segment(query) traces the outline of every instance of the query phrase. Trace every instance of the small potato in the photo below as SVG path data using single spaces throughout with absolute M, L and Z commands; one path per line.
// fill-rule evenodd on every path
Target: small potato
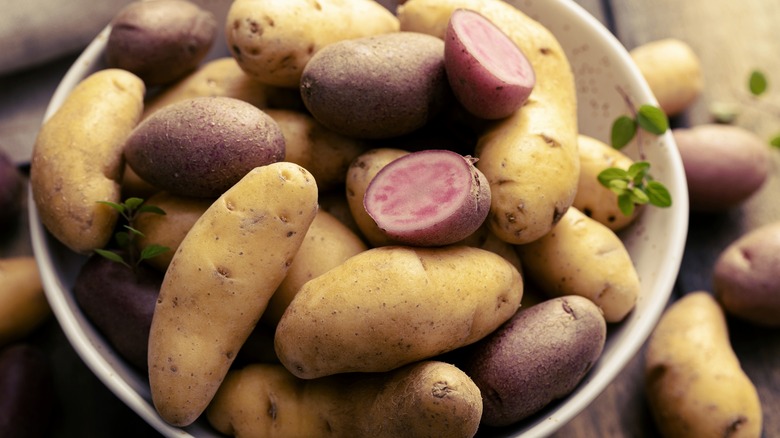
M 764 225 L 749 232 L 730 244 L 720 255 L 716 261 L 713 274 L 713 291 L 717 299 L 727 313 L 759 325 L 771 327 L 780 327 L 780 278 L 778 274 L 780 270 L 780 221 Z
M 626 170 L 633 164 L 633 160 L 618 150 L 597 139 L 584 135 L 578 135 L 578 149 L 580 160 L 580 172 L 579 183 L 576 196 L 572 205 L 586 215 L 605 225 L 614 231 L 622 230 L 632 223 L 641 213 L 642 207 L 638 206 L 631 215 L 627 216 L 620 211 L 616 194 L 598 182 L 598 175 L 605 169 L 614 167 Z
M 21 340 L 30 334 L 51 316 L 51 310 L 44 292 L 37 263 L 33 256 L 20 256 L 18 257 L 0 258 L 0 348 L 12 342 Z
M 304 284 L 286 310 L 277 327 L 275 338 L 276 352 L 282 364 L 296 376 L 309 379 L 345 372 L 382 372 L 419 360 L 431 357 L 475 342 L 494 330 L 517 312 L 522 296 L 523 284 L 519 272 L 503 258 L 488 251 L 464 246 L 425 248 L 386 246 L 368 250 L 354 256 L 338 266 Z
M 317 211 L 317 189 L 315 180 L 308 171 L 293 163 L 279 162 L 254 169 L 217 199 L 192 227 L 178 248 L 166 272 L 154 312 L 149 339 L 148 367 L 152 401 L 160 416 L 171 425 L 184 426 L 191 424 L 199 417 L 213 397 L 241 347 L 255 327 L 271 296 L 282 281 Z
M 399 25 L 397 18 L 389 11 L 373 0 L 319 0 L 315 2 L 308 0 L 238 0 L 231 3 L 226 22 L 226 41 L 232 55 L 249 75 L 260 82 L 276 86 L 298 88 L 305 65 L 320 49 L 338 41 L 383 33 L 398 31 Z
M 423 127 L 441 112 L 450 95 L 450 91 L 444 67 L 444 42 L 439 38 L 415 32 L 395 32 L 380 35 L 341 41 L 325 47 L 314 55 L 304 69 L 300 83 L 301 94 L 306 107 L 320 123 L 335 131 L 351 137 L 367 139 L 378 139 L 394 137 L 410 133 Z
M 723 211 L 741 204 L 760 189 L 768 178 L 770 171 L 771 158 L 769 145 L 752 132 L 740 127 L 729 125 L 706 124 L 687 128 L 676 128 L 672 132 L 681 156 L 686 175 L 691 209 L 704 212 Z
M 517 247 L 526 275 L 543 289 L 546 294 L 554 296 L 579 295 L 591 299 L 603 312 L 607 322 L 614 323 L 623 320 L 634 307 L 641 287 L 638 276 L 629 254 L 619 237 L 611 230 L 604 225 L 586 216 L 575 208 L 571 208 L 549 234 L 531 243 Z
M 178 102 L 164 107 L 139 124 L 130 135 L 124 146 L 124 155 L 128 164 L 142 179 L 159 188 L 180 196 L 215 198 L 235 184 L 253 168 L 283 160 L 285 152 L 285 143 L 283 135 L 277 123 L 263 111 L 246 102 L 231 97 L 199 97 Z
M 196 68 L 205 57 L 214 43 L 218 28 L 216 19 L 212 13 L 187 0 L 156 0 L 154 1 L 135 1 L 130 3 L 117 13 L 111 23 L 111 29 L 106 45 L 105 54 L 109 67 L 127 70 L 139 76 L 148 87 L 172 82 L 184 76 Z
M 537 412 L 556 399 L 563 398 L 574 390 L 601 355 L 606 341 L 606 322 L 598 307 L 589 300 L 579 296 L 566 296 L 545 301 L 522 310 L 493 333 L 466 350 L 467 356 L 463 363 L 456 364 L 473 379 L 483 395 L 483 412 L 482 423 L 491 426 L 505 426 L 522 420 Z
M 467 438 L 475 436 L 483 407 L 479 390 L 467 375 L 453 365 L 436 361 L 424 361 L 384 373 L 338 375 L 309 380 L 301 380 L 279 365 L 252 365 L 229 373 L 207 412 L 208 421 L 221 433 L 236 436 L 252 436 L 276 438 L 321 436 L 394 438 L 401 437 L 430 437 Z
M 674 38 L 666 38 L 645 43 L 630 50 L 630 55 L 646 80 L 657 100 L 661 109 L 669 116 L 677 115 L 692 105 L 700 95 L 703 89 L 703 75 L 699 58 L 693 49 L 684 41 Z
M 99 201 L 120 202 L 122 176 L 124 165 L 122 154 L 124 143 L 138 122 L 142 113 L 145 88 L 143 81 L 131 73 L 118 69 L 105 69 L 92 74 L 77 85 L 59 109 L 42 126 L 35 141 L 30 170 L 30 184 L 41 222 L 61 242 L 75 252 L 86 254 L 97 248 L 103 248 L 112 237 L 118 218 L 117 211 Z
M 686 295 L 672 304 L 662 316 L 648 341 L 644 357 L 644 385 L 652 415 L 663 437 L 731 437 L 758 438 L 762 436 L 762 407 L 756 388 L 742 369 L 730 343 L 727 324 L 722 309 L 708 292 L 696 291 Z
M 264 111 L 278 123 L 285 140 L 285 161 L 296 163 L 305 168 L 315 177 L 320 191 L 326 191 L 341 187 L 345 183 L 348 167 L 353 160 L 368 148 L 363 142 L 340 134 L 325 127 L 314 119 L 311 115 L 303 111 L 269 108 Z

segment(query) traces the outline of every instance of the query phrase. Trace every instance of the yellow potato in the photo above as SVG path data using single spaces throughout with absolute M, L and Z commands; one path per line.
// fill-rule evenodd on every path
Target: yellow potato
M 397 18 L 388 10 L 373 0 L 320 0 L 313 2 L 306 0 L 237 0 L 232 3 L 228 13 L 226 29 L 227 44 L 233 56 L 247 73 L 260 82 L 277 86 L 298 88 L 303 68 L 314 54 L 324 46 L 342 40 L 397 31 L 399 27 Z
M 730 343 L 727 324 L 722 310 L 712 295 L 704 291 L 697 291 L 688 294 L 672 304 L 662 316 L 648 341 L 644 359 L 644 372 L 645 388 L 652 414 L 663 437 L 732 438 L 762 437 L 762 408 L 756 388 L 742 369 Z
M 578 135 L 578 149 L 580 160 L 580 175 L 577 193 L 574 200 L 573 206 L 588 216 L 605 225 L 614 231 L 622 230 L 633 222 L 639 215 L 642 210 L 641 206 L 637 206 L 632 214 L 627 216 L 621 212 L 618 206 L 617 195 L 599 182 L 597 178 L 600 172 L 608 168 L 616 167 L 626 170 L 633 164 L 633 160 L 618 150 L 597 139 L 584 135 Z
M 498 238 L 514 244 L 528 243 L 548 233 L 571 205 L 576 193 L 579 176 L 579 159 L 577 151 L 577 119 L 576 92 L 573 73 L 565 53 L 554 35 L 542 25 L 506 2 L 495 0 L 409 0 L 399 7 L 397 12 L 402 30 L 423 32 L 443 38 L 451 13 L 458 8 L 470 9 L 480 13 L 492 21 L 511 38 L 529 58 L 536 75 L 536 84 L 525 106 L 510 116 L 489 127 L 479 138 L 476 153 L 479 160 L 476 164 L 489 180 L 492 196 L 492 204 L 488 222 Z
M 340 375 L 308 380 L 299 379 L 280 365 L 252 365 L 229 373 L 207 412 L 208 421 L 221 433 L 237 436 L 278 437 L 318 437 L 322 436 L 391 438 L 404 437 L 472 437 L 477 432 L 482 412 L 482 398 L 479 390 L 469 377 L 453 365 L 436 361 L 424 361 L 385 373 Z
M 602 311 L 607 322 L 613 323 L 621 321 L 634 307 L 641 287 L 638 276 L 629 254 L 620 238 L 611 230 L 604 225 L 586 216 L 572 206 L 552 231 L 542 238 L 528 244 L 517 247 L 526 275 L 547 294 L 554 296 L 577 295 L 586 297 L 595 303 Z
M 30 182 L 34 199 L 42 224 L 61 242 L 77 253 L 88 253 L 107 244 L 111 238 L 118 218 L 118 211 L 98 201 L 120 202 L 122 176 L 124 165 L 122 155 L 124 142 L 138 122 L 142 113 L 145 87 L 140 78 L 124 70 L 108 69 L 93 73 L 76 86 L 56 113 L 43 124 L 34 144 L 30 173 Z
M 36 260 L 31 256 L 0 258 L 0 347 L 23 338 L 29 334 L 43 323 L 52 314 L 44 292 Z
M 192 227 L 178 248 L 166 272 L 155 309 L 150 332 L 148 365 L 152 400 L 161 417 L 172 425 L 185 426 L 196 420 L 211 400 L 239 350 L 257 323 L 271 296 L 283 279 L 317 211 L 317 186 L 311 174 L 300 166 L 285 162 L 278 162 L 254 169 L 216 200 Z
M 524 287 L 519 272 L 503 258 L 489 251 L 463 246 L 420 248 L 397 246 L 383 246 L 357 254 L 338 266 L 304 284 L 288 307 L 277 326 L 275 344 L 277 355 L 286 368 L 298 377 L 313 378 L 344 372 L 381 372 L 452 350 L 479 340 L 497 328 L 518 310 Z

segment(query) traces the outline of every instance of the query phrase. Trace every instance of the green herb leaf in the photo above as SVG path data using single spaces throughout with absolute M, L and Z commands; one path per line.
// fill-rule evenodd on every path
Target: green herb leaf
M 160 208 L 156 206 L 150 205 L 142 205 L 141 207 L 137 209 L 138 214 L 139 213 L 152 213 L 162 215 L 166 215 L 165 211 Z
M 141 231 L 129 225 L 124 225 L 124 228 L 128 230 L 131 233 L 137 236 L 139 236 L 143 237 L 144 235 Z
M 96 253 L 112 261 L 120 263 L 130 269 L 130 265 L 124 261 L 124 259 L 118 254 L 111 251 L 100 249 L 95 249 Z
M 618 197 L 618 206 L 621 212 L 626 216 L 630 216 L 634 213 L 635 206 L 630 193 L 624 193 Z
M 170 248 L 160 245 L 152 244 L 145 247 L 142 251 L 140 255 L 140 259 L 143 260 L 150 259 L 166 252 L 170 250 Z
M 609 187 L 611 182 L 614 180 L 630 180 L 630 176 L 626 170 L 619 168 L 613 167 L 602 170 L 597 176 L 598 181 L 605 187 Z
M 777 134 L 776 136 L 771 139 L 770 140 L 770 145 L 777 148 L 780 148 L 780 134 Z
M 120 231 L 115 234 L 115 240 L 120 248 L 127 248 L 130 244 L 130 237 L 128 233 Z
M 632 164 L 629 168 L 627 172 L 630 179 L 637 185 L 641 184 L 647 175 L 650 167 L 650 163 L 643 161 L 639 161 Z
M 667 131 L 669 124 L 667 116 L 660 108 L 648 104 L 644 104 L 639 107 L 637 114 L 637 122 L 640 127 L 646 131 L 656 135 L 660 135 Z
M 124 213 L 125 211 L 125 207 L 124 205 L 108 201 L 96 201 L 99 203 L 107 205 L 113 208 L 119 212 L 120 213 Z
M 641 205 L 649 203 L 649 197 L 640 187 L 635 187 L 627 193 L 631 194 L 630 195 L 632 201 L 636 204 Z
M 755 96 L 759 96 L 765 92 L 768 88 L 768 84 L 766 76 L 760 71 L 756 70 L 751 72 L 748 83 L 751 94 Z
M 624 115 L 617 118 L 613 123 L 611 130 L 611 143 L 613 148 L 617 149 L 621 149 L 631 142 L 636 133 L 637 125 L 635 119 Z
M 143 204 L 144 200 L 140 198 L 136 197 L 131 197 L 127 199 L 126 199 L 124 203 L 124 204 L 128 209 L 133 210 L 137 210 L 139 206 Z
M 668 190 L 662 183 L 655 181 L 649 181 L 645 187 L 645 191 L 648 196 L 650 203 L 655 206 L 664 208 L 672 205 L 672 197 Z

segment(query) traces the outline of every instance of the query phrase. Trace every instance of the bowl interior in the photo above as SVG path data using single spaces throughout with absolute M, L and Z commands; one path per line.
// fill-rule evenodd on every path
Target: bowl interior
M 639 350 L 660 316 L 669 297 L 679 269 L 687 231 L 688 203 L 685 179 L 679 155 L 671 135 L 667 133 L 657 138 L 645 138 L 644 149 L 654 177 L 668 187 L 674 202 L 670 209 L 648 208 L 636 223 L 620 234 L 634 261 L 643 287 L 635 309 L 621 324 L 612 325 L 602 357 L 571 396 L 552 404 L 533 418 L 508 428 L 490 431 L 491 436 L 541 436 L 550 434 L 574 417 L 602 392 Z M 508 0 L 514 5 L 549 28 L 556 36 L 565 50 L 575 73 L 579 106 L 579 129 L 583 133 L 607 142 L 612 121 L 629 111 L 618 88 L 627 93 L 636 104 L 655 102 L 651 92 L 623 47 L 600 23 L 574 2 L 567 0 Z M 69 251 L 44 230 L 30 195 L 29 212 L 33 248 L 40 267 L 43 283 L 52 308 L 67 337 L 81 358 L 111 391 L 153 427 L 166 436 L 219 436 L 202 419 L 187 428 L 173 428 L 160 418 L 152 405 L 147 379 L 124 361 L 86 319 L 73 298 L 71 288 L 76 275 L 85 258 Z M 89 74 L 104 67 L 102 55 L 109 29 L 101 32 L 70 69 L 55 92 L 44 117 L 50 117 L 77 83 Z M 223 23 L 231 0 L 198 0 L 194 2 L 211 10 Z M 210 55 L 210 59 L 229 55 L 221 34 Z M 638 152 L 635 144 L 624 150 L 636 160 Z

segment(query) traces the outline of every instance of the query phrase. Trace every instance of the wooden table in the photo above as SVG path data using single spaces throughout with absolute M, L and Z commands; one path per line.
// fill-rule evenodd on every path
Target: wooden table
M 706 86 L 704 95 L 686 114 L 672 121 L 677 127 L 710 121 L 709 108 L 713 103 L 722 102 L 739 105 L 742 113 L 735 122 L 766 138 L 780 131 L 780 114 L 744 103 L 747 75 L 754 67 L 766 71 L 772 84 L 780 82 L 780 39 L 776 34 L 776 26 L 780 21 L 780 3 L 776 0 L 651 0 L 576 0 L 615 33 L 628 49 L 663 37 L 677 37 L 689 43 L 700 56 L 704 69 Z M 51 436 L 56 437 L 149 437 L 158 435 L 103 386 L 77 356 L 53 319 L 30 339 L 45 349 L 52 361 L 59 401 Z M 780 201 L 775 194 L 780 190 L 780 174 L 778 170 L 759 193 L 741 207 L 723 214 L 709 215 L 692 214 L 686 251 L 673 297 L 696 290 L 710 290 L 713 261 L 725 247 L 744 232 L 780 218 Z M 642 355 L 641 351 L 594 403 L 558 432 L 554 437 L 651 437 L 657 435 L 645 401 L 641 380 Z M 49 95 L 73 58 L 67 57 L 38 69 L 0 78 L 0 145 L 17 151 L 31 145 Z M 757 386 L 763 404 L 765 438 L 780 436 L 780 377 L 780 330 L 767 330 L 729 319 L 732 342 L 745 370 Z M 31 254 L 25 218 L 17 226 L 0 231 L 0 256 Z M 765 100 L 780 107 L 780 87 L 773 87 Z M 780 169 L 779 151 L 774 154 L 774 168 Z M 19 87 L 35 87 L 18 97 Z

